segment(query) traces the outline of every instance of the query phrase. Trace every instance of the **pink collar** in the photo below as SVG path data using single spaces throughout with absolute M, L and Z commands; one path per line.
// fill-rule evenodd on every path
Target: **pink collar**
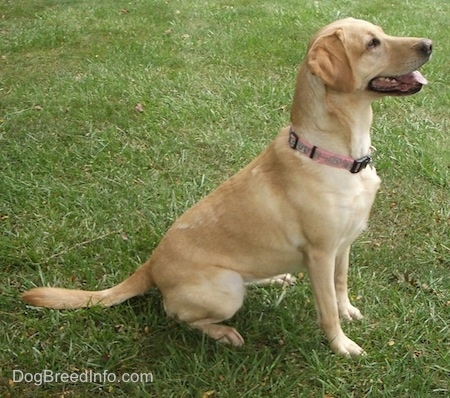
M 346 169 L 352 173 L 358 173 L 367 167 L 367 165 L 372 164 L 372 159 L 370 154 L 367 155 L 355 160 L 355 159 L 330 152 L 312 145 L 305 141 L 300 140 L 297 134 L 290 127 L 289 138 L 289 144 L 291 148 L 297 150 L 317 162 L 323 164 L 338 168 Z

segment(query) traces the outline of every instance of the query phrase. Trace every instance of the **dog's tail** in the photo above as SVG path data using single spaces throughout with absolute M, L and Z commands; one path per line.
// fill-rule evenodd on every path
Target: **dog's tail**
M 81 290 L 46 287 L 34 288 L 22 294 L 22 298 L 25 302 L 34 306 L 58 309 L 72 309 L 97 305 L 110 306 L 120 303 L 128 299 L 146 292 L 149 288 L 153 286 L 153 281 L 151 275 L 151 263 L 149 259 L 129 277 L 125 280 L 112 288 L 100 291 L 85 291 Z

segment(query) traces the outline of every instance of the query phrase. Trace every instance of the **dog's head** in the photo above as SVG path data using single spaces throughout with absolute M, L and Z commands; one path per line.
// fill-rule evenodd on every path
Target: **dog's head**
M 309 44 L 306 62 L 311 73 L 320 78 L 327 87 L 333 90 L 350 93 L 363 91 L 375 95 L 410 95 L 418 92 L 427 81 L 417 69 L 429 60 L 432 52 L 432 42 L 428 39 L 409 37 L 396 37 L 385 34 L 381 28 L 363 20 L 349 18 L 334 22 L 318 31 Z

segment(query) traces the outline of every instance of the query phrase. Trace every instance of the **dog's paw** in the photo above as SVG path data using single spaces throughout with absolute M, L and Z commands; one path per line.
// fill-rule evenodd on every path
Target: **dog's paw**
M 295 284 L 297 280 L 298 279 L 294 276 L 290 274 L 281 274 L 270 278 L 262 279 L 250 282 L 247 282 L 247 285 L 266 285 L 275 284 L 285 286 L 291 286 Z
M 336 354 L 343 355 L 349 357 L 362 356 L 366 355 L 365 351 L 357 344 L 350 339 L 344 335 L 336 338 L 330 343 L 332 349 Z
M 242 346 L 244 343 L 244 339 L 236 329 L 232 327 L 220 324 L 194 324 L 196 323 L 190 325 L 190 326 L 200 330 L 212 338 L 221 343 L 228 344 L 234 346 Z
M 223 335 L 217 339 L 218 342 L 238 347 L 243 345 L 244 344 L 244 340 L 243 338 L 237 330 L 231 327 L 220 325 L 222 330 Z
M 363 316 L 359 309 L 348 303 L 347 305 L 343 306 L 339 306 L 339 312 L 341 319 L 349 321 L 355 320 L 359 320 L 363 318 Z
M 270 282 L 273 283 L 285 286 L 290 286 L 295 284 L 297 280 L 298 279 L 294 276 L 290 274 L 281 274 L 270 279 Z

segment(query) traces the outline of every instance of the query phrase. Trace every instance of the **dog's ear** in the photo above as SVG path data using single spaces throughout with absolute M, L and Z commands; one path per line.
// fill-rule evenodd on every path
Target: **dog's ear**
M 330 34 L 317 38 L 312 44 L 308 53 L 308 65 L 312 74 L 318 76 L 326 85 L 335 90 L 345 92 L 350 92 L 354 91 L 356 83 L 349 58 L 343 42 L 344 38 L 343 33 L 340 29 Z

